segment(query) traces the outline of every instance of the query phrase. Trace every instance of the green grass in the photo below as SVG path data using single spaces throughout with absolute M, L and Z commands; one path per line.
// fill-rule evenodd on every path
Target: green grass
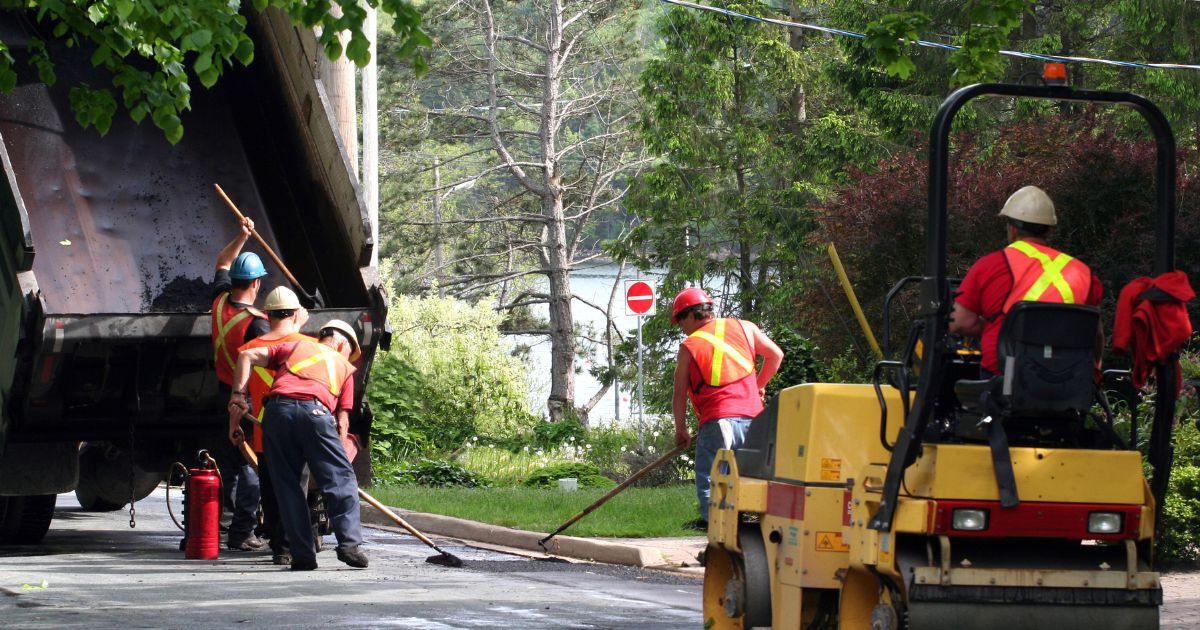
M 431 488 L 415 486 L 383 486 L 370 489 L 373 495 L 387 505 L 417 511 L 444 515 L 537 532 L 551 532 L 605 493 L 598 489 L 583 489 L 573 492 L 525 488 Z M 628 488 L 565 530 L 564 535 L 591 537 L 614 537 L 627 538 L 696 536 L 704 533 L 685 528 L 684 523 L 698 518 L 695 490 L 691 484 L 656 488 Z

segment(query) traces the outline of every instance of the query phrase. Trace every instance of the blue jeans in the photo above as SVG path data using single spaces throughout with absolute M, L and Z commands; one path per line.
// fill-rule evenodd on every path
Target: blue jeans
M 723 448 L 736 450 L 742 446 L 752 418 L 738 417 L 713 419 L 700 425 L 696 442 L 696 487 L 699 504 L 700 519 L 707 521 L 709 514 L 709 501 L 711 494 L 711 472 L 717 451 Z
M 315 562 L 316 554 L 306 490 L 301 484 L 302 471 L 307 462 L 312 477 L 325 496 L 327 511 L 340 549 L 356 548 L 362 541 L 357 480 L 338 435 L 334 416 L 320 402 L 313 400 L 297 400 L 275 395 L 266 406 L 263 422 L 265 451 L 270 462 L 270 475 L 278 504 L 280 516 L 295 563 Z

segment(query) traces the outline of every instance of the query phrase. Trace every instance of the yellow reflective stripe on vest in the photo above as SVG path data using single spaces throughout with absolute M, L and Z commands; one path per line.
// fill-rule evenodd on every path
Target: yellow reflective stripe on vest
M 1063 269 L 1074 259 L 1065 253 L 1060 253 L 1053 259 L 1027 242 L 1018 240 L 1009 245 L 1041 264 L 1043 272 L 1038 279 L 1020 299 L 1022 301 L 1037 301 L 1053 285 L 1062 297 L 1065 304 L 1072 304 L 1076 303 L 1072 288 L 1062 274 Z
M 739 350 L 724 340 L 726 319 L 717 319 L 714 329 L 715 333 L 699 330 L 691 334 L 713 344 L 714 350 L 712 361 L 712 371 L 709 384 L 715 387 L 720 385 L 721 368 L 725 354 L 749 373 L 753 373 L 755 369 L 753 362 L 745 357 Z
M 272 387 L 275 379 L 273 373 L 261 366 L 256 365 L 252 365 L 253 372 L 265 383 L 268 390 Z M 261 424 L 265 409 L 265 404 L 260 404 L 256 414 L 252 417 Z
M 336 352 L 324 346 L 320 353 L 309 357 L 288 368 L 291 372 L 298 375 L 303 370 L 320 362 L 323 362 L 325 366 L 331 394 L 335 396 L 339 394 L 341 383 L 336 382 L 337 376 L 333 358 L 331 355 L 336 355 L 340 357 Z
M 222 313 L 230 293 L 225 293 L 221 297 L 213 315 L 217 321 L 217 328 L 218 332 L 214 352 L 214 361 L 218 360 L 222 354 L 226 358 L 228 365 L 232 368 L 236 368 L 236 363 L 235 358 L 231 356 L 225 342 L 226 336 L 229 331 L 240 322 L 251 315 L 248 309 L 241 310 L 226 322 L 221 321 Z

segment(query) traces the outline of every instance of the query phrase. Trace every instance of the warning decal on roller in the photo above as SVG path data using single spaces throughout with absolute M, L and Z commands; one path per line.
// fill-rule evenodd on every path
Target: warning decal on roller
M 820 477 L 822 481 L 840 481 L 841 477 L 841 459 L 831 458 L 823 458 L 820 460 L 821 466 Z
M 836 552 L 849 552 L 849 546 L 843 543 L 841 532 L 817 532 L 815 539 L 815 547 L 817 551 Z

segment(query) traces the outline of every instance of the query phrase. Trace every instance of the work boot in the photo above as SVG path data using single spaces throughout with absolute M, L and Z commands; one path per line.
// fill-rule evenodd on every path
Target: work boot
M 368 565 L 368 558 L 357 546 L 348 548 L 338 548 L 336 552 L 337 558 L 341 561 L 352 567 L 359 568 L 366 568 Z
M 698 519 L 684 523 L 684 527 L 686 528 L 703 531 L 707 531 L 708 525 L 708 521 L 704 519 Z
M 317 569 L 318 567 L 316 560 L 312 559 L 313 560 L 299 560 L 301 561 L 292 560 L 290 566 L 292 571 L 311 571 Z
M 273 554 L 272 559 L 273 564 L 282 566 L 285 565 L 291 565 L 293 562 L 292 556 L 287 552 L 278 552 Z
M 230 539 L 226 545 L 228 549 L 236 551 L 261 551 L 267 544 L 252 533 L 241 539 Z

